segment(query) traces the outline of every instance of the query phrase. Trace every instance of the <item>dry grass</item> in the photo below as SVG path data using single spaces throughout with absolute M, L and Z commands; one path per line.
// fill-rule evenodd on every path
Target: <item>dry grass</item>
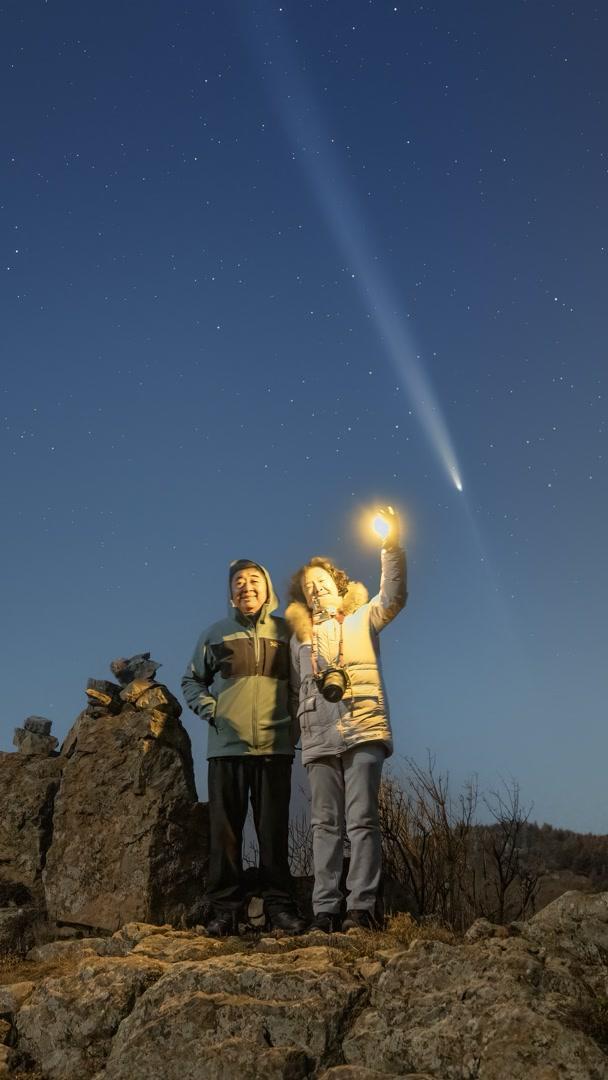
M 340 955 L 369 959 L 373 959 L 380 954 L 393 950 L 408 948 L 414 940 L 436 941 L 451 945 L 457 945 L 463 938 L 435 920 L 419 924 L 408 914 L 402 913 L 389 918 L 386 929 L 374 931 L 363 929 L 342 934 L 327 935 L 326 942 L 338 963 Z M 306 947 L 307 941 L 296 937 L 289 939 L 290 944 L 287 948 L 299 948 Z
M 413 940 L 418 939 L 430 941 L 437 941 L 452 945 L 457 944 L 463 938 L 438 920 L 426 920 L 420 923 L 416 922 L 408 913 L 399 913 L 389 918 L 387 929 L 383 936 L 395 939 L 401 946 L 409 946 Z
M 3 975 L 20 966 L 24 961 L 21 955 L 14 953 L 2 953 L 0 956 L 0 977 L 5 982 Z
M 240 937 L 228 937 L 218 942 L 218 947 L 211 955 L 216 957 L 260 952 L 277 953 L 281 954 L 314 946 L 326 945 L 338 961 L 339 955 L 371 959 L 379 953 L 389 950 L 408 948 L 414 940 L 438 941 L 452 945 L 461 939 L 450 930 L 437 922 L 417 923 L 410 915 L 403 913 L 389 918 L 386 929 L 381 931 L 360 930 L 342 934 L 322 935 L 317 931 L 312 941 L 309 935 L 289 937 L 284 935 L 263 934 L 251 932 Z M 26 981 L 37 982 L 50 977 L 56 978 L 71 974 L 76 971 L 83 957 L 79 951 L 41 961 L 28 960 L 16 954 L 0 955 L 0 984 L 6 985 Z M 270 939 L 276 939 L 276 950 L 263 945 Z
M 58 957 L 44 961 L 30 961 L 19 955 L 11 954 L 3 954 L 0 958 L 0 984 L 6 985 L 27 981 L 36 982 L 48 977 L 59 977 L 71 973 L 79 964 L 81 957 L 75 954 Z

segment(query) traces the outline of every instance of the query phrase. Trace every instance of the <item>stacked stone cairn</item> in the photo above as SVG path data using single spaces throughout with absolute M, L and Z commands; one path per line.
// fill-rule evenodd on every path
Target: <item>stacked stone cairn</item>
M 177 722 L 182 712 L 181 706 L 177 700 L 164 685 L 155 682 L 155 675 L 160 664 L 150 659 L 150 653 L 142 653 L 128 659 L 122 658 L 113 661 L 110 666 L 122 688 L 119 694 L 120 702 L 150 713 L 149 724 L 151 737 L 158 738 L 161 734 L 166 738 L 172 730 L 176 732 L 178 728 Z
M 16 905 L 27 905 L 28 921 L 36 920 L 35 933 L 67 932 L 69 926 L 79 933 L 112 932 L 126 922 L 136 920 L 189 926 L 201 922 L 207 857 L 208 807 L 197 800 L 190 739 L 180 720 L 181 706 L 169 689 L 154 679 L 160 665 L 147 652 L 114 660 L 110 666 L 116 682 L 92 677 L 86 684 L 87 705 L 77 717 L 58 752 L 58 741 L 50 733 L 51 721 L 43 717 L 29 716 L 13 737 L 18 753 L 0 752 L 0 951 L 24 951 L 32 937 L 2 930 L 2 908 L 13 927 Z
M 14 733 L 13 743 L 20 753 L 42 756 L 55 755 L 59 740 L 50 734 L 52 721 L 41 716 L 30 716 L 25 720 L 23 728 L 17 727 Z

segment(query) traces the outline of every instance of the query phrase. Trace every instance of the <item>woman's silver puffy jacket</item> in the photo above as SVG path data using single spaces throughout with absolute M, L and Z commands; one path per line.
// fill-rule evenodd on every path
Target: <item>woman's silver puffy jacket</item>
M 348 687 L 341 702 L 331 703 L 320 694 L 312 671 L 311 648 L 313 627 L 310 611 L 303 603 L 291 603 L 286 612 L 286 618 L 293 633 L 290 645 L 291 669 L 291 693 L 295 699 L 292 704 L 300 725 L 303 765 L 323 756 L 340 754 L 363 742 L 383 742 L 389 756 L 393 748 L 388 705 L 380 664 L 379 633 L 404 607 L 407 597 L 405 553 L 401 547 L 395 546 L 381 550 L 381 579 L 379 593 L 370 600 L 363 584 L 351 582 L 343 603 L 343 622 L 334 617 L 315 625 L 318 654 L 318 671 L 338 663 L 340 625 L 342 626 L 344 667 L 348 678 Z

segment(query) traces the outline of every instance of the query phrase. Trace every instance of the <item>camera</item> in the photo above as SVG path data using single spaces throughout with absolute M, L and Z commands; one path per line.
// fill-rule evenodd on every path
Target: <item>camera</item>
M 348 679 L 344 669 L 337 666 L 330 666 L 315 676 L 315 680 L 320 693 L 326 700 L 332 703 L 338 703 L 343 697 L 348 685 Z

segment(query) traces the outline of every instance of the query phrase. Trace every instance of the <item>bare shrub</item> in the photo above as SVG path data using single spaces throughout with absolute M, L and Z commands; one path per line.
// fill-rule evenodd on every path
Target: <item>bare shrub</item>
M 521 917 L 533 909 L 540 869 L 522 849 L 521 842 L 530 811 L 521 804 L 519 786 L 515 781 L 503 782 L 502 788 L 483 797 L 482 804 L 492 820 L 490 824 L 479 824 L 477 814 L 480 801 L 476 777 L 470 778 L 456 798 L 450 795 L 448 774 L 437 773 L 434 759 L 430 754 L 425 769 L 410 759 L 403 779 L 388 772 L 381 784 L 380 803 L 384 868 L 387 879 L 402 886 L 404 899 L 417 918 L 434 920 L 455 931 L 463 931 L 480 915 L 499 922 Z
M 534 909 L 534 902 L 538 891 L 541 868 L 537 859 L 523 847 L 526 826 L 532 807 L 524 807 L 521 802 L 519 785 L 515 780 L 503 781 L 501 789 L 490 792 L 483 801 L 494 823 L 479 827 L 481 862 L 481 874 L 476 893 L 476 908 L 478 913 L 496 922 L 503 923 L 509 918 L 521 918 Z
M 313 873 L 313 862 L 312 829 L 308 812 L 304 810 L 290 820 L 288 838 L 290 867 L 293 874 L 299 877 L 310 877 Z
M 408 772 L 403 780 L 389 773 L 382 782 L 380 796 L 381 824 L 385 873 L 394 881 L 400 882 L 409 896 L 414 913 L 419 917 L 431 917 L 454 929 L 461 930 L 470 924 L 475 915 L 470 909 L 464 884 L 468 874 L 471 851 L 471 835 L 478 798 L 476 781 L 470 781 L 455 801 L 450 795 L 448 775 L 436 774 L 434 760 L 430 754 L 426 769 L 408 759 Z

